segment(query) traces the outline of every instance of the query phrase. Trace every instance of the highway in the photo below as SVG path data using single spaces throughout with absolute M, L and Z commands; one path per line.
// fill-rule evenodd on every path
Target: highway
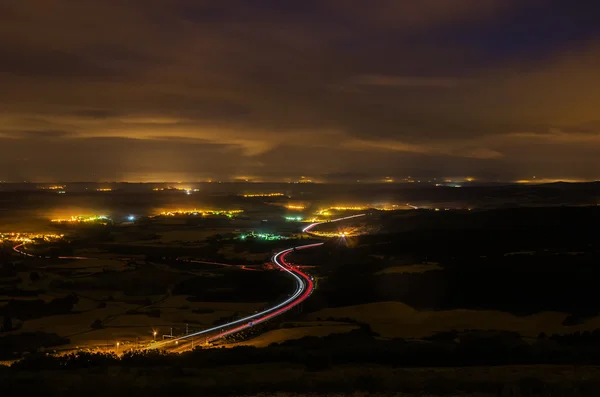
M 308 298 L 314 289 L 314 283 L 310 276 L 289 264 L 286 260 L 286 256 L 295 250 L 299 250 L 321 246 L 324 243 L 317 243 L 302 246 L 289 248 L 274 255 L 272 259 L 273 263 L 280 267 L 282 271 L 289 273 L 296 281 L 296 290 L 288 299 L 268 309 L 250 316 L 204 330 L 179 337 L 162 341 L 151 346 L 151 348 L 169 348 L 170 351 L 181 352 L 190 349 L 191 345 L 185 342 L 191 342 L 200 339 L 200 344 L 213 342 L 223 337 L 243 330 L 278 316 L 290 310 Z M 328 222 L 336 222 L 364 216 L 367 214 L 358 214 L 350 216 L 334 219 Z M 327 222 L 316 222 L 309 225 L 302 230 L 302 232 L 308 232 L 317 225 Z
M 24 248 L 24 244 L 22 243 L 13 247 L 13 250 L 18 253 L 25 256 L 32 257 L 38 257 L 22 250 L 20 250 L 20 248 Z
M 13 247 L 13 250 L 18 253 L 25 256 L 38 258 L 45 259 L 49 259 L 52 257 L 47 256 L 45 257 L 41 256 L 37 256 L 26 252 L 19 248 L 25 248 L 23 243 Z M 58 259 L 66 259 L 81 260 L 96 259 L 94 258 L 75 256 L 59 256 Z
M 235 333 L 263 322 L 280 315 L 290 310 L 308 298 L 313 291 L 314 285 L 312 278 L 308 275 L 297 268 L 289 264 L 286 260 L 286 256 L 295 250 L 301 250 L 320 246 L 324 243 L 318 243 L 289 248 L 275 254 L 272 259 L 273 263 L 275 264 L 296 280 L 296 289 L 290 297 L 284 301 L 276 305 L 261 312 L 224 324 L 204 330 L 179 337 L 162 341 L 151 346 L 151 348 L 165 348 L 169 347 L 176 351 L 188 350 L 189 346 L 182 343 L 200 338 L 202 343 L 209 343 L 230 334 Z
M 314 284 L 311 277 L 297 268 L 289 264 L 286 260 L 286 256 L 295 250 L 299 250 L 321 246 L 324 243 L 316 243 L 286 249 L 275 254 L 272 259 L 273 263 L 277 265 L 281 270 L 286 272 L 296 280 L 296 289 L 290 297 L 284 301 L 272 307 L 260 312 L 237 320 L 204 330 L 179 337 L 169 339 L 152 344 L 149 348 L 153 349 L 162 348 L 174 352 L 178 352 L 189 350 L 191 346 L 187 343 L 200 338 L 202 343 L 210 343 L 227 335 L 241 331 L 254 325 L 259 324 L 282 314 L 290 310 L 298 305 L 308 298 L 314 289 Z M 12 249 L 20 254 L 32 257 L 37 257 L 22 250 L 24 244 L 19 244 Z M 205 263 L 226 266 L 230 265 L 215 262 L 189 261 L 190 262 Z M 60 259 L 90 259 L 85 257 L 60 257 Z
M 311 229 L 320 224 L 326 223 L 337 222 L 341 221 L 355 218 L 364 216 L 367 214 L 356 214 L 358 215 L 353 215 L 345 217 L 335 219 L 324 222 L 319 222 L 313 223 L 309 225 L 302 230 L 303 233 L 308 233 L 312 230 Z

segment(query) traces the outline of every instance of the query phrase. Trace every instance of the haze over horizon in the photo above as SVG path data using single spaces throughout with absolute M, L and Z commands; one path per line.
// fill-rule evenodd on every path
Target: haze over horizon
M 331 181 L 407 176 L 432 177 L 459 175 L 488 180 L 550 179 L 591 180 L 600 178 L 600 26 L 597 22 L 600 6 L 594 2 L 523 0 L 423 0 L 416 2 L 386 0 L 278 2 L 274 1 L 110 0 L 5 0 L 0 6 L 0 181 L 133 181 L 137 182 L 223 180 L 240 179 L 276 181 L 303 177 Z

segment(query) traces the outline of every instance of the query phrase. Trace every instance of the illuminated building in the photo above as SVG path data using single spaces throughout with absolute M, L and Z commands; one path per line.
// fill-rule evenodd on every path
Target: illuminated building
M 112 190 L 112 188 L 99 188 L 95 190 L 98 192 L 111 192 Z

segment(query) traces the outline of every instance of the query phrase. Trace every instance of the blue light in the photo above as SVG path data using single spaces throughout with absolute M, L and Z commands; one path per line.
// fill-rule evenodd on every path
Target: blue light
M 136 218 L 134 217 L 136 216 L 130 215 L 127 219 L 132 222 L 135 221 Z

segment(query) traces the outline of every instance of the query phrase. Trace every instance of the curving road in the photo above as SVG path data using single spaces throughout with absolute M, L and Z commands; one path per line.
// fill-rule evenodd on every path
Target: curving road
M 312 277 L 289 264 L 285 258 L 289 253 L 298 250 L 315 247 L 323 245 L 323 243 L 317 243 L 287 249 L 275 254 L 272 259 L 275 264 L 295 278 L 297 282 L 297 287 L 295 292 L 285 301 L 275 306 L 256 314 L 221 325 L 180 337 L 157 343 L 151 348 L 158 348 L 175 345 L 173 351 L 183 351 L 188 350 L 188 347 L 182 343 L 188 340 L 194 341 L 194 338 L 202 337 L 201 341 L 208 343 L 223 337 L 240 331 L 273 318 L 286 312 L 298 305 L 308 298 L 312 292 L 314 288 Z M 358 214 L 350 216 L 334 219 L 327 222 L 336 222 L 364 216 L 367 214 Z M 306 233 L 316 226 L 326 222 L 317 222 L 309 225 L 301 231 Z
M 153 344 L 150 348 L 154 349 L 159 348 L 171 347 L 173 351 L 180 351 L 189 349 L 186 345 L 178 343 L 195 338 L 202 337 L 202 341 L 208 343 L 263 322 L 282 314 L 290 310 L 301 303 L 310 296 L 314 289 L 313 279 L 308 275 L 297 268 L 288 263 L 285 258 L 288 254 L 294 251 L 321 246 L 324 243 L 316 243 L 286 249 L 274 255 L 271 261 L 296 280 L 296 290 L 288 299 L 274 306 L 256 314 L 208 329 Z M 38 257 L 22 250 L 24 244 L 19 244 L 12 249 L 20 254 L 32 257 Z M 193 261 L 189 262 L 208 263 L 218 265 L 232 266 L 230 265 L 213 262 Z M 84 257 L 59 257 L 59 259 L 91 259 Z
M 327 223 L 336 222 L 355 218 L 364 216 L 367 214 L 356 214 L 358 215 L 353 215 L 345 217 L 335 219 L 324 222 L 319 222 L 313 223 L 309 225 L 303 229 L 302 230 L 303 233 L 308 233 L 312 230 L 311 229 L 320 224 Z
M 21 249 L 19 248 L 25 248 L 23 243 L 13 247 L 12 249 L 16 252 L 20 254 L 25 256 L 38 258 L 45 259 L 49 259 L 52 257 L 48 256 L 43 256 L 35 255 L 28 253 Z M 68 259 L 81 260 L 96 259 L 94 258 L 87 257 L 73 256 L 59 256 L 58 259 Z
M 202 337 L 202 342 L 211 342 L 230 334 L 235 333 L 263 322 L 282 314 L 293 308 L 308 298 L 314 289 L 314 284 L 311 277 L 297 268 L 289 264 L 284 257 L 295 250 L 299 250 L 321 246 L 324 243 L 317 243 L 287 249 L 277 253 L 272 257 L 273 263 L 292 276 L 296 281 L 296 290 L 288 299 L 276 305 L 261 312 L 224 324 L 204 330 L 154 344 L 151 348 L 162 348 L 175 343 L 176 347 L 181 342 L 195 338 Z M 187 350 L 187 346 L 181 346 L 176 350 Z

